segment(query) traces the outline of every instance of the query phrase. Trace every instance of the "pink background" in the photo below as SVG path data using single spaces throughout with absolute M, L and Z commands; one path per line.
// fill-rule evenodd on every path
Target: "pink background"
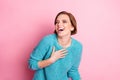
M 54 30 L 54 19 L 57 13 L 63 10 L 69 11 L 70 12 L 75 16 L 78 23 L 78 34 L 74 36 L 73 37 L 82 42 L 83 46 L 83 52 L 81 64 L 79 68 L 79 70 L 81 74 L 82 80 L 120 80 L 120 4 L 120 0 L 0 0 L 0 80 L 31 80 L 34 72 L 28 69 L 28 64 L 27 62 L 29 58 L 29 56 L 32 50 L 37 44 L 42 37 L 53 32 Z

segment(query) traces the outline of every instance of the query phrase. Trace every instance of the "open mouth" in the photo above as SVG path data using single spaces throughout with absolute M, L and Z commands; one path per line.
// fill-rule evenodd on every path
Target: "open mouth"
M 58 31 L 64 31 L 64 28 L 59 28 Z

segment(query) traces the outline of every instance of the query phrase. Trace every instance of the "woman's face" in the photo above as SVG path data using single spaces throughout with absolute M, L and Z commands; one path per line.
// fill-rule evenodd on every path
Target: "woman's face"
M 75 29 L 74 28 L 71 23 L 68 15 L 64 14 L 61 14 L 57 17 L 56 22 L 55 29 L 58 35 L 58 36 L 63 37 L 61 36 L 66 36 L 71 35 L 71 31 Z

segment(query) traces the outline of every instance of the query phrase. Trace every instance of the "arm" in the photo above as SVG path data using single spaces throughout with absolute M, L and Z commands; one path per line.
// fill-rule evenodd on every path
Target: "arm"
M 67 52 L 67 51 L 63 49 L 56 51 L 55 52 L 55 47 L 53 47 L 52 53 L 50 58 L 49 58 L 45 60 L 43 60 L 43 59 L 45 55 L 45 53 L 46 55 L 49 48 L 48 40 L 46 39 L 45 39 L 41 40 L 41 41 L 37 47 L 35 48 L 30 56 L 29 63 L 29 67 L 33 70 L 41 69 L 50 65 L 60 58 L 62 58 L 67 54 L 63 54 Z
M 49 43 L 46 38 L 43 38 L 36 47 L 35 47 L 30 56 L 29 60 L 28 64 L 29 62 L 29 68 L 33 70 L 41 69 L 38 64 L 39 61 L 42 61 L 49 48 L 49 44 L 48 46 Z
M 72 79 L 73 80 L 81 80 L 80 77 L 79 70 L 78 72 L 78 67 L 74 64 L 68 72 L 68 77 Z
M 77 55 L 78 56 L 74 59 L 76 59 L 73 65 L 70 70 L 69 70 L 67 74 L 68 74 L 68 78 L 69 77 L 73 80 L 81 80 L 80 77 L 79 71 L 78 70 L 81 58 L 82 49 L 82 45 L 80 48 L 80 49 L 79 53 L 81 54 Z
M 55 47 L 53 47 L 52 53 L 50 58 L 45 60 L 39 61 L 38 64 L 39 67 L 42 68 L 46 67 L 55 62 L 59 59 L 64 57 L 66 54 L 64 54 L 68 52 L 64 49 L 60 49 L 62 50 L 55 51 Z

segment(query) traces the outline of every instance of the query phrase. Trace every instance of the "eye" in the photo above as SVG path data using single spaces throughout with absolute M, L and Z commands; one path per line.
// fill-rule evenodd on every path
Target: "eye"
M 65 20 L 63 20 L 63 23 L 67 23 L 67 21 Z
M 59 24 L 59 21 L 54 22 L 57 24 Z

